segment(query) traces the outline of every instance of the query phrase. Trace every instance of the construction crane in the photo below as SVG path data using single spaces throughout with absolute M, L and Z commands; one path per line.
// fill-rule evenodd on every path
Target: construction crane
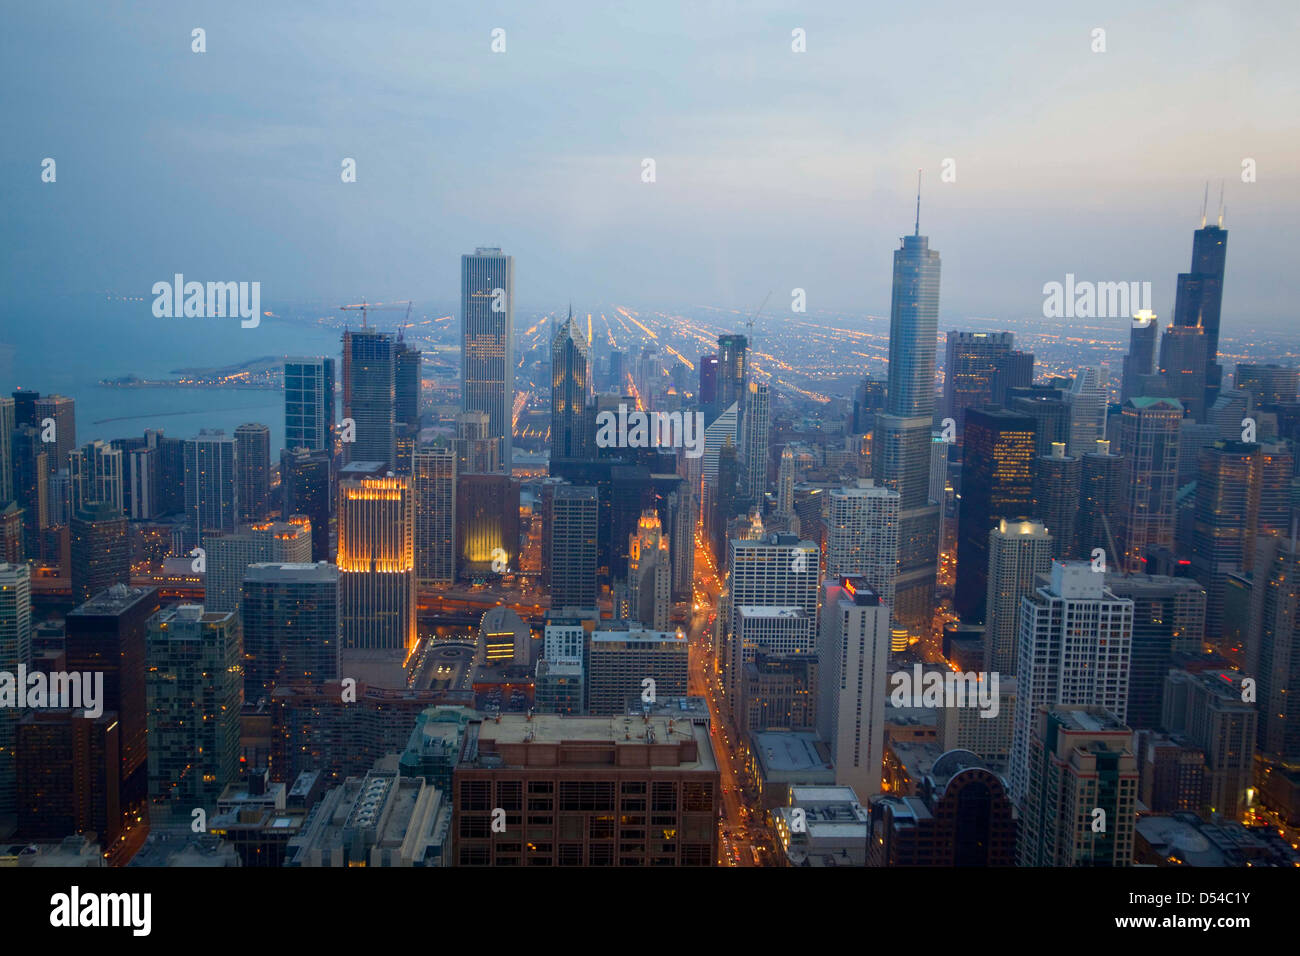
M 751 315 L 746 324 L 749 341 L 749 345 L 752 350 L 753 347 L 753 335 L 752 331 L 755 318 L 761 313 L 772 293 L 770 289 L 769 291 L 756 311 Z
M 356 304 L 347 304 L 338 308 L 343 311 L 361 311 L 363 328 L 367 328 L 367 315 L 369 311 L 395 311 L 405 306 L 408 320 L 412 303 L 407 299 L 391 303 L 371 303 L 363 301 Z

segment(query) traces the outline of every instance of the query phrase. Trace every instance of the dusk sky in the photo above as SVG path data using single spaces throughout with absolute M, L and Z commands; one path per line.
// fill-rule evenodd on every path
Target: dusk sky
M 1002 5 L 724 2 L 569 3 L 561 16 L 528 3 L 45 3 L 10 7 L 0 42 L 6 122 L 0 165 L 6 187 L 2 267 L 7 322 L 57 294 L 108 291 L 145 297 L 156 280 L 260 280 L 263 303 L 399 298 L 454 304 L 459 295 L 459 255 L 491 244 L 516 257 L 516 299 L 524 309 L 603 301 L 638 307 L 710 305 L 752 309 L 772 289 L 773 313 L 801 286 L 810 310 L 888 313 L 891 252 L 913 223 L 916 168 L 924 168 L 921 229 L 943 256 L 941 311 L 946 320 L 1041 316 L 1043 284 L 1071 273 L 1084 280 L 1153 282 L 1156 313 L 1169 317 L 1176 274 L 1187 269 L 1207 178 L 1212 222 L 1223 178 L 1229 240 L 1223 321 L 1226 334 L 1294 321 L 1300 285 L 1294 258 L 1300 234 L 1300 92 L 1294 46 L 1300 11 L 1295 2 L 1096 4 L 1086 11 L 1028 2 Z M 357 183 L 340 182 L 343 158 L 357 160 Z M 42 158 L 57 160 L 57 182 L 41 182 Z M 192 28 L 206 29 L 206 53 L 191 53 Z M 793 29 L 806 30 L 807 53 L 791 52 Z M 1256 160 L 1257 182 L 1241 182 L 1243 158 Z M 656 182 L 642 183 L 642 159 L 656 160 Z M 955 159 L 956 182 L 939 181 L 944 159 Z M 496 27 L 506 30 L 506 53 L 491 52 Z M 1105 53 L 1091 51 L 1096 27 L 1105 29 Z

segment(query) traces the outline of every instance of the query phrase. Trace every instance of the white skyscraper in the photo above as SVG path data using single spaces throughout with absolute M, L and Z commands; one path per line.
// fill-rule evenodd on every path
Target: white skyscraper
M 753 647 L 744 647 L 745 628 L 741 620 L 741 608 L 800 608 L 812 621 L 816 619 L 820 573 L 820 551 L 816 544 L 793 535 L 772 533 L 755 540 L 730 539 L 727 585 L 721 617 L 724 630 L 719 651 L 723 668 L 724 688 L 734 702 L 739 700 L 739 688 L 747 651 L 752 659 Z
M 1108 401 L 1108 390 L 1105 386 L 1105 373 L 1102 367 L 1084 367 L 1079 370 L 1066 397 L 1069 408 L 1069 432 L 1068 449 L 1069 455 L 1076 458 L 1095 450 L 1095 442 L 1105 438 Z
M 776 513 L 786 515 L 794 515 L 794 499 L 795 469 L 793 452 L 788 446 L 783 449 L 778 469 Z
M 881 790 L 884 737 L 884 705 L 887 692 L 887 669 L 889 649 L 889 609 L 862 578 L 848 578 L 824 582 L 818 646 L 819 671 L 818 734 L 830 744 L 835 766 L 835 784 L 851 786 L 862 804 Z
M 1052 562 L 1050 579 L 1022 599 L 1018 655 L 1016 716 L 1010 767 L 1013 798 L 1022 806 L 1028 784 L 1029 739 L 1040 706 L 1081 705 L 1105 708 L 1122 723 L 1126 718 L 1134 612 L 1133 600 L 1119 598 L 1104 584 L 1105 574 L 1093 570 L 1089 562 Z
M 766 489 L 770 434 L 770 394 L 768 385 L 749 382 L 741 429 L 740 451 L 742 455 L 741 484 L 739 491 L 740 496 L 757 502 L 761 499 Z
M 1028 521 L 1009 522 L 1004 519 L 990 531 L 989 550 L 989 566 L 984 645 L 984 670 L 1007 676 L 1014 674 L 1017 664 L 1016 654 L 1021 598 L 1031 593 L 1036 585 L 1036 576 L 1051 572 L 1053 538 L 1042 524 Z
M 870 479 L 859 479 L 856 485 L 831 490 L 829 494 L 829 512 L 826 519 L 826 574 L 827 578 L 863 577 L 887 607 L 892 607 L 898 565 L 900 496 L 897 491 L 878 486 Z

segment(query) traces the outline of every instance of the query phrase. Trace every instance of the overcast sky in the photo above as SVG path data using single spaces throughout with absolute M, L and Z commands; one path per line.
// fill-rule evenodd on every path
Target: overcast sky
M 753 308 L 771 288 L 774 301 L 804 287 L 810 309 L 888 312 L 891 251 L 912 228 L 916 168 L 925 169 L 920 227 L 943 256 L 942 311 L 947 316 L 1004 318 L 1041 313 L 1043 284 L 1073 272 L 1079 279 L 1152 281 L 1156 312 L 1169 316 L 1176 272 L 1187 269 L 1205 181 L 1226 182 L 1228 248 L 1224 330 L 1296 320 L 1300 226 L 1300 72 L 1296 55 L 1300 4 L 1278 3 L 979 3 L 564 2 L 63 2 L 11 5 L 0 42 L 5 121 L 0 166 L 6 187 L 2 262 L 6 313 L 56 292 L 110 291 L 147 296 L 153 283 L 181 272 L 193 280 L 260 280 L 264 308 L 295 299 L 456 299 L 459 254 L 493 244 L 516 256 L 516 301 L 540 309 L 600 300 L 642 307 L 700 304 Z M 57 182 L 41 183 L 42 158 L 57 160 Z M 356 159 L 357 183 L 340 182 L 343 158 Z M 1242 159 L 1255 159 L 1258 182 L 1241 183 Z M 206 53 L 191 52 L 194 27 L 206 30 Z M 642 183 L 642 159 L 656 160 L 656 182 Z M 492 29 L 505 29 L 506 52 L 492 53 Z M 793 29 L 806 30 L 806 53 L 791 51 Z M 956 182 L 939 181 L 946 158 L 955 160 Z M 1105 53 L 1092 52 L 1096 27 L 1105 29 Z

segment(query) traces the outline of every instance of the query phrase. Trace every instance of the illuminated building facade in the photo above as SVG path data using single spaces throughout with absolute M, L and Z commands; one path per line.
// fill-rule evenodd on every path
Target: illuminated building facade
M 411 650 L 416 638 L 416 586 L 414 556 L 414 512 L 410 477 L 384 474 L 382 462 L 355 462 L 342 470 L 340 483 L 338 561 L 342 650 Z

